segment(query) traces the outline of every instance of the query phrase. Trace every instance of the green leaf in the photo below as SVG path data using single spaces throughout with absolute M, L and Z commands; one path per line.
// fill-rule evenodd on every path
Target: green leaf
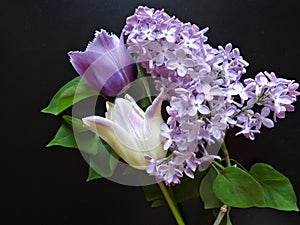
M 73 130 L 76 130 L 76 132 L 85 132 L 89 131 L 87 129 L 83 127 L 83 123 L 82 120 L 68 115 L 66 115 L 62 116 L 62 117 L 66 123 L 73 127 Z
M 84 153 L 88 153 L 90 167 L 89 174 L 87 180 L 96 179 L 98 176 L 107 177 L 111 176 L 118 162 L 119 157 L 106 142 L 99 137 L 95 134 L 83 127 L 82 121 L 83 120 L 66 115 L 63 116 L 64 122 L 59 129 L 54 138 L 50 142 L 46 147 L 57 145 L 70 148 L 74 148 L 78 149 Z
M 158 200 L 154 200 L 151 205 L 151 207 L 155 208 L 156 207 L 162 206 L 167 204 L 165 200 L 166 199 L 156 199 Z
M 99 93 L 94 90 L 79 76 L 70 81 L 58 90 L 58 92 L 54 95 L 49 104 L 46 108 L 41 111 L 41 112 L 45 113 L 49 113 L 55 115 L 57 115 L 69 107 L 78 102 L 86 98 L 99 95 Z
M 91 167 L 89 167 L 89 169 L 87 181 L 91 181 L 97 179 L 104 178 L 99 174 Z
M 48 147 L 56 145 L 71 148 L 75 148 L 80 150 L 86 153 L 95 155 L 98 151 L 99 147 L 99 145 L 102 145 L 101 139 L 95 134 L 83 127 L 83 123 L 80 119 L 65 115 L 64 117 L 63 115 L 64 122 L 61 126 L 57 132 L 55 136 L 49 143 L 46 147 Z
M 46 146 L 47 147 L 54 146 L 56 145 L 71 148 L 78 148 L 77 145 L 73 132 L 72 128 L 68 123 L 64 122 L 60 127 L 55 136 Z
M 265 206 L 263 207 L 268 207 L 280 210 L 291 211 L 298 211 L 297 202 L 296 196 L 291 183 L 290 183 L 289 179 L 269 165 L 264 163 L 257 163 L 252 166 L 250 170 L 250 174 L 260 183 L 263 188 L 265 200 Z
M 205 174 L 205 172 L 203 171 L 198 171 L 198 170 L 193 174 L 195 175 L 194 179 L 192 179 L 186 176 L 181 179 L 181 184 L 177 185 L 173 187 L 174 193 L 176 199 L 179 203 L 190 199 L 194 199 L 199 197 L 199 188 L 201 181 Z
M 167 204 L 163 195 L 160 189 L 158 184 L 154 184 L 145 186 L 142 187 L 145 194 L 146 200 L 150 202 L 151 202 L 151 207 L 156 207 L 160 206 L 165 205 Z
M 213 191 L 213 187 L 212 186 L 217 174 L 216 170 L 212 167 L 211 167 L 205 177 L 202 179 L 199 190 L 200 196 L 202 200 L 204 203 L 204 208 L 206 209 L 219 208 L 222 204 Z
M 181 184 L 177 185 L 173 187 L 168 187 L 173 193 L 175 198 L 178 203 L 191 199 L 194 199 L 199 197 L 199 187 L 201 180 L 203 177 L 205 173 L 202 171 L 197 171 L 195 174 L 195 178 L 193 179 L 190 178 L 185 176 L 181 181 Z M 157 183 L 152 185 L 144 186 L 143 188 L 146 198 L 147 201 L 151 202 L 151 207 L 155 207 L 163 205 L 167 205 L 164 197 Z
M 265 205 L 264 195 L 263 194 L 263 190 L 260 184 L 247 172 L 239 168 L 231 166 L 224 169 L 218 174 L 213 183 L 213 190 L 215 193 L 217 198 L 222 202 L 230 206 L 241 208 L 245 208 L 252 207 L 256 206 L 261 207 Z
M 86 129 L 82 126 L 82 121 L 79 119 L 69 116 L 63 116 L 64 122 L 61 126 L 57 132 L 55 136 L 46 147 L 48 147 L 56 145 L 71 148 L 75 148 L 80 150 L 86 153 L 95 155 L 98 152 L 99 146 L 102 143 L 99 137 L 95 134 Z

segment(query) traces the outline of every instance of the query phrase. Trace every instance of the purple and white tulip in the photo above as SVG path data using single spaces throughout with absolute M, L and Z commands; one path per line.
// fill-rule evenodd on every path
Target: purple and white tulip
M 80 76 L 94 89 L 106 96 L 116 96 L 131 82 L 135 80 L 137 76 L 137 69 L 133 59 L 125 47 L 122 34 L 120 39 L 114 34 L 109 34 L 104 30 L 96 31 L 94 40 L 90 42 L 84 52 L 76 51 L 70 51 L 69 54 L 71 63 Z

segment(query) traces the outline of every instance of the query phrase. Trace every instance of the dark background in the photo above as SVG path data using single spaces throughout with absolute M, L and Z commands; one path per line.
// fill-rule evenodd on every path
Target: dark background
M 103 28 L 118 35 L 124 25 L 126 17 L 132 14 L 138 5 L 147 5 L 158 9 L 164 8 L 170 15 L 174 15 L 183 21 L 190 21 L 202 27 L 210 26 L 208 34 L 210 44 L 215 47 L 231 42 L 234 46 L 239 47 L 243 56 L 251 64 L 245 77 L 253 77 L 257 72 L 265 70 L 275 71 L 277 75 L 300 82 L 299 67 L 299 39 L 300 3 L 296 0 L 245 0 L 217 0 L 160 1 L 88 0 L 38 0 L 34 1 L 1 1 L 0 17 L 1 33 L 1 74 L 2 78 L 1 93 L 2 134 L 1 163 L 3 167 L 1 175 L 1 224 L 58 225 L 128 225 L 149 225 L 176 224 L 167 207 L 151 209 L 145 199 L 141 188 L 124 186 L 104 179 L 86 183 L 88 166 L 78 151 L 59 147 L 44 148 L 48 141 L 53 137 L 61 122 L 58 117 L 39 113 L 46 106 L 54 93 L 64 84 L 77 75 L 71 66 L 66 53 L 71 50 L 84 50 L 88 41 L 93 39 L 94 31 Z M 272 130 L 264 129 L 254 142 L 230 134 L 227 141 L 232 156 L 248 168 L 255 162 L 267 162 L 289 177 L 294 186 L 297 196 L 300 197 L 299 159 L 300 155 L 298 140 L 300 136 L 300 106 L 299 101 L 296 105 L 296 111 L 288 114 L 286 119 L 280 120 Z M 299 224 L 300 217 L 298 212 L 283 212 L 270 209 L 252 209 L 233 209 L 231 214 L 234 225 L 247 225 L 257 224 L 286 225 Z M 181 203 L 182 211 L 188 225 L 200 224 L 205 225 L 214 223 L 211 211 L 205 211 L 200 200 L 196 199 Z

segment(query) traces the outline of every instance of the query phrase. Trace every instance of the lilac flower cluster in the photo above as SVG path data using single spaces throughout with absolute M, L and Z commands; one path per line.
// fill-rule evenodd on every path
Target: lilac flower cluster
M 271 129 L 278 118 L 285 118 L 285 112 L 294 110 L 292 103 L 296 101 L 296 97 L 300 94 L 296 89 L 300 86 L 293 81 L 276 77 L 274 73 L 262 72 L 256 75 L 254 79 L 245 79 L 243 83 L 239 80 L 246 71 L 248 64 L 240 54 L 240 51 L 229 43 L 224 47 L 214 48 L 206 43 L 207 39 L 205 34 L 209 28 L 200 29 L 196 24 L 184 23 L 175 18 L 170 16 L 162 10 L 156 10 L 146 7 L 138 7 L 133 15 L 128 18 L 123 32 L 128 36 L 127 42 L 129 51 L 137 57 L 137 62 L 145 68 L 149 74 L 160 79 L 156 83 L 157 90 L 164 89 L 169 105 L 166 109 L 169 115 L 167 122 L 161 125 L 161 135 L 164 140 L 164 149 L 170 152 L 166 158 L 156 160 L 146 155 L 149 165 L 147 171 L 150 175 L 155 176 L 158 182 L 163 181 L 168 185 L 174 185 L 180 183 L 180 178 L 185 174 L 192 178 L 198 166 L 205 162 L 211 162 L 220 156 L 208 154 L 207 147 L 213 143 L 223 143 L 226 130 L 234 126 L 239 127 L 240 131 L 236 135 L 242 134 L 254 141 L 254 135 L 260 132 L 262 125 Z M 255 105 L 259 112 L 253 110 Z M 270 120 L 271 111 L 273 115 Z

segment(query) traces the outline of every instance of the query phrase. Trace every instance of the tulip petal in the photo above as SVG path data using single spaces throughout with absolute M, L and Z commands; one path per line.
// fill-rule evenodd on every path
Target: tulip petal
M 70 61 L 72 65 L 78 74 L 82 76 L 88 68 L 99 56 L 99 54 L 92 52 L 87 52 L 73 51 L 69 51 L 68 54 L 70 58 Z
M 71 63 L 77 72 L 79 74 L 82 76 L 88 68 L 97 58 L 103 54 L 104 54 L 115 48 L 119 47 L 120 43 L 120 42 L 117 36 L 113 34 L 109 35 L 106 31 L 102 29 L 100 32 L 96 31 L 94 40 L 88 44 L 87 48 L 84 52 L 76 51 L 71 51 L 67 54 L 70 56 Z
M 127 99 L 117 98 L 115 101 L 114 109 L 112 113 L 112 118 L 113 122 L 117 124 L 127 131 L 128 132 L 135 136 L 135 138 L 139 139 L 143 139 L 143 135 L 142 131 L 143 125 L 143 119 L 145 119 L 139 115 L 133 108 L 131 103 Z
M 105 114 L 105 118 L 110 119 L 108 120 L 112 120 L 112 113 L 113 115 L 112 111 L 113 113 L 114 104 L 108 101 L 106 102 L 106 106 L 107 112 Z
M 162 88 L 161 91 L 157 97 L 154 100 L 151 106 L 147 108 L 146 112 L 145 113 L 145 119 L 148 120 L 154 117 L 160 117 L 161 119 L 161 106 L 164 99 L 164 91 Z
M 151 156 L 156 159 L 157 159 L 165 157 L 166 151 L 158 151 L 157 149 L 163 148 L 162 145 L 162 140 L 160 136 L 161 130 L 160 126 L 163 122 L 161 112 L 161 106 L 164 99 L 163 97 L 164 93 L 164 92 L 163 88 L 160 93 L 154 100 L 151 106 L 146 109 L 145 116 L 144 126 L 143 130 L 147 139 L 145 142 L 147 145 L 147 149 L 151 152 L 147 154 Z
M 114 34 L 107 34 L 109 33 L 102 29 L 99 31 L 101 32 L 97 31 L 95 33 L 95 37 L 93 41 L 88 44 L 86 51 L 89 51 L 94 52 L 100 54 L 98 55 L 104 54 L 112 49 L 116 48 L 120 45 L 120 41 L 118 37 Z
M 131 105 L 136 112 L 137 113 L 143 118 L 145 118 L 145 112 L 138 106 L 136 102 L 130 95 L 127 94 L 124 96 L 126 100 L 128 100 L 131 104 Z
M 91 116 L 82 119 L 85 127 L 98 135 L 107 142 L 118 155 L 130 165 L 135 168 L 140 169 L 146 169 L 148 163 L 144 157 L 145 153 L 137 151 L 139 147 L 132 141 L 134 140 L 126 130 L 119 126 L 115 124 L 111 121 L 105 118 L 97 116 Z
M 88 84 L 92 86 L 95 90 L 100 91 L 107 89 L 110 90 L 103 94 L 110 96 L 116 95 L 129 83 L 133 81 L 136 77 L 136 66 L 132 58 L 124 46 L 120 46 L 111 50 L 100 56 L 92 62 L 82 75 L 83 79 L 85 79 Z M 85 54 L 89 57 L 90 52 Z M 115 92 L 111 95 L 110 92 Z

